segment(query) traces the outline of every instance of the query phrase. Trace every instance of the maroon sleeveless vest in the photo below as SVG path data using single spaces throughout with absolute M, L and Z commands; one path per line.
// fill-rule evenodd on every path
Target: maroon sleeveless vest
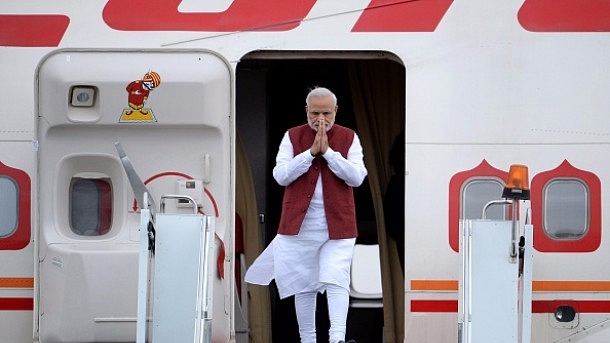
M 321 156 L 316 156 L 309 170 L 285 188 L 281 216 L 278 233 L 286 235 L 296 235 L 299 231 L 313 194 L 320 172 L 322 176 L 322 181 L 325 211 L 330 239 L 357 238 L 357 231 L 354 200 L 352 187 L 348 186 L 345 182 L 333 174 L 328 167 L 326 160 Z M 346 158 L 355 134 L 353 130 L 334 124 L 328 133 L 329 146 Z M 309 125 L 305 124 L 288 130 L 289 135 L 295 156 L 310 148 L 314 140 L 316 133 Z

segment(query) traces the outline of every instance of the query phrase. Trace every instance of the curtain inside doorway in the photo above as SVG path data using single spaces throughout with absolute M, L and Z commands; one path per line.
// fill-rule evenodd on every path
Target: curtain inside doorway
M 377 229 L 380 252 L 384 314 L 384 336 L 387 343 L 404 342 L 404 279 L 400 265 L 395 241 L 386 234 L 383 210 L 383 194 L 393 172 L 389 162 L 390 150 L 395 138 L 405 129 L 405 68 L 397 63 L 389 63 L 385 60 L 349 61 L 350 84 L 357 131 L 362 143 L 365 161 L 368 171 L 368 177 L 377 223 Z
M 244 254 L 246 262 L 246 266 L 250 266 L 256 258 L 264 250 L 264 244 L 261 232 L 259 226 L 258 210 L 252 173 L 247 154 L 238 132 L 236 140 L 236 170 L 235 174 L 236 182 L 236 187 L 235 210 L 240 217 L 243 225 Z M 250 343 L 268 343 L 272 342 L 270 297 L 267 286 L 248 285 L 248 318 Z

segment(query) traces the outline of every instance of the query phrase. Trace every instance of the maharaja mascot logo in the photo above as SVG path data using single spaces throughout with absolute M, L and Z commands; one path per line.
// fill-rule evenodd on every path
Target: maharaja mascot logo
M 128 104 L 129 108 L 124 109 L 119 121 L 120 122 L 156 122 L 152 109 L 144 107 L 149 95 L 151 91 L 158 87 L 161 83 L 161 79 L 158 73 L 151 71 L 146 73 L 142 79 L 132 81 L 126 88 L 128 95 Z

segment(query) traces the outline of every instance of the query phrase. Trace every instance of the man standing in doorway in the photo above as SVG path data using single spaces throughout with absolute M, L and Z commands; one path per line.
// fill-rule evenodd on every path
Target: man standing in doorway
M 335 124 L 335 117 L 338 109 L 336 95 L 326 88 L 316 86 L 306 97 L 307 124 L 291 128 L 285 134 L 280 144 L 273 175 L 277 182 L 285 188 L 281 217 L 277 236 L 247 271 L 246 282 L 267 285 L 274 279 L 281 299 L 294 295 L 301 343 L 316 343 L 315 313 L 317 293 L 326 292 L 330 322 L 329 343 L 345 343 L 346 323 L 349 301 L 350 268 L 357 231 L 353 188 L 361 185 L 367 173 L 363 160 L 362 148 L 357 134 L 351 129 Z

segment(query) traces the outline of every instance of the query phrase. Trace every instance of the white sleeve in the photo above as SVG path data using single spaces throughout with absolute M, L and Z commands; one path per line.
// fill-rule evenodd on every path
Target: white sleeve
M 288 132 L 286 132 L 283 137 L 279 147 L 278 153 L 276 157 L 276 164 L 273 170 L 273 176 L 280 186 L 287 186 L 300 176 L 307 172 L 311 165 L 314 158 L 311 154 L 309 149 L 295 156 L 294 155 L 292 143 L 291 143 Z
M 360 186 L 368 173 L 363 160 L 363 150 L 358 136 L 355 134 L 346 159 L 340 153 L 333 150 L 329 147 L 325 154 L 322 155 L 328 163 L 329 169 L 338 177 L 345 181 L 348 186 L 355 187 Z

